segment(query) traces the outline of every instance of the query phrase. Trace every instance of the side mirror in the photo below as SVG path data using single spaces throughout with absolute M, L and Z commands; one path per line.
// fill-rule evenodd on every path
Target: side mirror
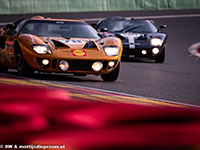
M 159 29 L 158 30 L 159 33 L 162 29 L 167 28 L 167 25 L 161 25 Z
M 8 24 L 7 23 L 6 28 L 13 28 L 14 26 L 14 24 Z
M 100 32 L 108 32 L 108 29 L 106 28 L 102 28 L 101 27 Z
M 162 29 L 167 28 L 167 25 L 161 25 L 160 28 Z

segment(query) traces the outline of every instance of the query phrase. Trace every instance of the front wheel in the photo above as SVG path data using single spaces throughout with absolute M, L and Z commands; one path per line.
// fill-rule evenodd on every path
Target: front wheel
M 101 75 L 101 77 L 104 81 L 109 82 L 111 82 L 116 81 L 119 75 L 120 66 L 120 62 L 117 67 L 111 72 L 106 74 Z
M 156 58 L 155 57 L 155 62 L 158 63 L 163 63 L 165 60 L 165 50 L 164 48 L 160 55 Z
M 19 46 L 19 44 L 16 48 L 16 65 L 18 74 L 22 76 L 27 76 L 32 74 L 33 73 L 33 69 L 29 66 L 24 57 Z

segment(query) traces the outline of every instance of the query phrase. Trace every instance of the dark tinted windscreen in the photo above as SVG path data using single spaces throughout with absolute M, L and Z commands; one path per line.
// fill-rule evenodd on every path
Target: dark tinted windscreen
M 40 37 L 57 37 L 76 38 L 99 38 L 96 31 L 89 25 L 85 23 L 81 22 L 62 21 L 46 21 L 34 20 L 30 20 L 25 24 L 20 32 L 20 34 L 33 34 Z
M 141 20 L 138 19 L 134 20 L 107 20 L 102 24 L 101 25 L 99 28 L 107 28 L 109 32 L 121 32 L 125 31 L 127 32 L 144 33 L 148 33 L 157 32 L 157 28 L 150 22 L 152 21 L 146 20 Z

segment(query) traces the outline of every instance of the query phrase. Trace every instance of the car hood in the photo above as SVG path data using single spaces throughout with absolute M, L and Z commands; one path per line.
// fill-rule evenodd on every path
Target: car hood
M 86 44 L 87 43 L 90 41 L 94 42 L 98 39 L 94 39 L 80 38 L 69 38 L 71 39 L 60 37 L 42 37 L 41 39 L 46 43 L 53 43 L 55 46 L 60 47 L 78 48 L 83 48 Z

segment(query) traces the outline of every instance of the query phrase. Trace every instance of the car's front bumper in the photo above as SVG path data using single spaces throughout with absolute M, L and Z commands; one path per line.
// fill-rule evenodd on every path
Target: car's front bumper
M 120 56 L 114 57 L 108 57 L 100 58 L 96 57 L 92 58 L 88 57 L 89 58 L 83 57 L 78 57 L 80 58 L 74 57 L 75 58 L 69 57 L 58 57 L 54 55 L 44 55 L 32 54 L 28 53 L 24 55 L 27 62 L 30 66 L 32 68 L 35 70 L 42 72 L 47 72 L 64 73 L 68 73 L 87 74 L 96 74 L 96 75 L 109 73 L 110 72 L 115 69 L 118 64 L 120 60 Z M 102 69 L 99 71 L 94 71 L 92 68 L 92 66 L 94 62 L 101 62 L 103 65 Z M 69 68 L 65 71 L 64 71 L 59 67 L 60 61 L 61 61 L 64 60 L 68 62 L 69 66 Z M 115 66 L 111 67 L 108 65 L 110 61 L 113 61 Z M 49 63 L 45 65 L 43 62 L 43 60 L 48 60 L 49 62 Z
M 152 47 L 150 48 L 137 48 L 133 49 L 125 48 L 123 50 L 122 56 L 124 57 L 139 58 L 145 58 L 154 59 L 160 55 L 164 49 L 164 47 Z M 159 49 L 159 53 L 157 54 L 155 54 L 152 52 L 153 48 L 157 48 Z M 146 52 L 146 54 L 143 54 L 142 51 L 145 50 Z

